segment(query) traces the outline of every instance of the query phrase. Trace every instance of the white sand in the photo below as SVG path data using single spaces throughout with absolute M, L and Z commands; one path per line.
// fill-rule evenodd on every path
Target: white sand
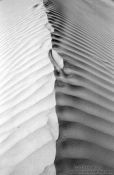
M 53 163 L 55 158 L 55 142 L 58 136 L 58 123 L 55 111 L 55 98 L 54 85 L 55 79 L 53 71 L 54 69 L 52 64 L 48 56 L 48 51 L 52 48 L 51 39 L 51 31 L 49 27 L 46 12 L 44 7 L 42 1 L 21 0 L 5 0 L 0 2 L 0 175 L 36 175 L 40 174 L 44 171 L 43 175 L 47 174 L 51 175 L 51 170 L 53 175 L 54 175 L 55 171 Z M 33 8 L 37 3 L 39 5 Z M 50 166 L 49 169 L 45 167 Z

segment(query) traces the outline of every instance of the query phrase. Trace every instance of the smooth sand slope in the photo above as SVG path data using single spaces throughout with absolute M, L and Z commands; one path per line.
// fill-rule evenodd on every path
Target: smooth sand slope
M 52 35 L 53 41 L 53 47 L 64 60 L 64 67 L 61 73 L 56 73 L 56 85 L 57 115 L 59 119 L 59 138 L 57 142 L 57 151 L 55 164 L 57 171 L 57 175 L 89 175 L 87 174 L 96 175 L 114 175 L 114 161 L 114 5 L 112 1 L 104 0 L 47 0 L 49 1 L 44 0 L 47 9 L 48 18 L 55 30 Z
M 53 72 L 54 68 L 49 58 L 48 53 L 52 47 L 50 34 L 52 29 L 48 23 L 46 12 L 42 1 L 20 0 L 5 0 L 0 2 L 0 175 L 38 175 L 42 173 L 42 175 L 54 175 L 55 171 L 53 163 L 55 159 L 56 147 L 55 143 L 58 136 L 58 123 L 55 108 L 55 96 L 54 87 L 55 77 Z

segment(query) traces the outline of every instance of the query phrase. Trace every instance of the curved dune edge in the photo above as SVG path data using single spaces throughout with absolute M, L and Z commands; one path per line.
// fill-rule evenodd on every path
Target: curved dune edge
M 52 39 L 53 49 L 63 58 L 64 66 L 61 72 L 56 74 L 56 84 L 55 88 L 56 92 L 57 110 L 57 114 L 59 121 L 59 138 L 57 141 L 57 151 L 55 165 L 56 165 L 57 175 L 77 174 L 91 174 L 114 175 L 114 100 L 114 17 L 114 6 L 101 0 L 92 1 L 90 0 L 82 0 L 78 1 L 72 0 L 72 2 L 68 0 L 44 0 L 44 4 L 47 9 L 48 20 L 54 29 L 54 33 L 52 33 Z
M 50 60 L 48 53 L 51 48 L 52 50 L 51 36 L 52 28 L 48 21 L 45 8 L 42 0 L 37 1 L 25 0 L 15 0 L 15 2 L 11 0 L 0 1 L 0 73 L 0 175 L 7 175 L 52 175 L 56 174 L 54 164 L 56 150 L 56 146 L 55 142 L 58 137 L 58 122 L 55 109 L 56 101 L 55 103 L 55 98 L 54 83 L 55 85 L 54 67 Z

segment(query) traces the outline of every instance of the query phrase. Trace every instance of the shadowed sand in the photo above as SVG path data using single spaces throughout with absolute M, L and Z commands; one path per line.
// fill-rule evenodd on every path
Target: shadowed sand
M 55 87 L 56 91 L 57 111 L 57 115 L 59 120 L 59 138 L 57 142 L 57 151 L 55 163 L 58 175 L 82 174 L 100 174 L 104 175 L 114 174 L 113 167 L 114 169 L 114 17 L 114 6 L 112 2 L 101 0 L 92 1 L 90 0 L 52 0 L 46 1 L 44 0 L 47 11 L 49 21 L 55 29 L 52 38 L 53 47 L 64 60 L 63 74 L 56 74 L 56 83 Z

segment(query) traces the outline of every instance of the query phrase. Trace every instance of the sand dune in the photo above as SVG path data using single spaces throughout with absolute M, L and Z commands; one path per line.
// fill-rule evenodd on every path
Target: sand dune
M 5 175 L 68 175 L 80 174 L 87 175 L 89 174 L 94 175 L 114 175 L 114 17 L 114 3 L 110 0 L 98 0 L 94 1 L 90 0 L 45 0 L 41 1 L 35 0 L 32 1 L 28 0 L 2 0 L 0 3 L 0 174 Z M 58 130 L 58 119 L 59 121 L 59 133 Z M 53 52 L 49 52 L 53 48 Z

